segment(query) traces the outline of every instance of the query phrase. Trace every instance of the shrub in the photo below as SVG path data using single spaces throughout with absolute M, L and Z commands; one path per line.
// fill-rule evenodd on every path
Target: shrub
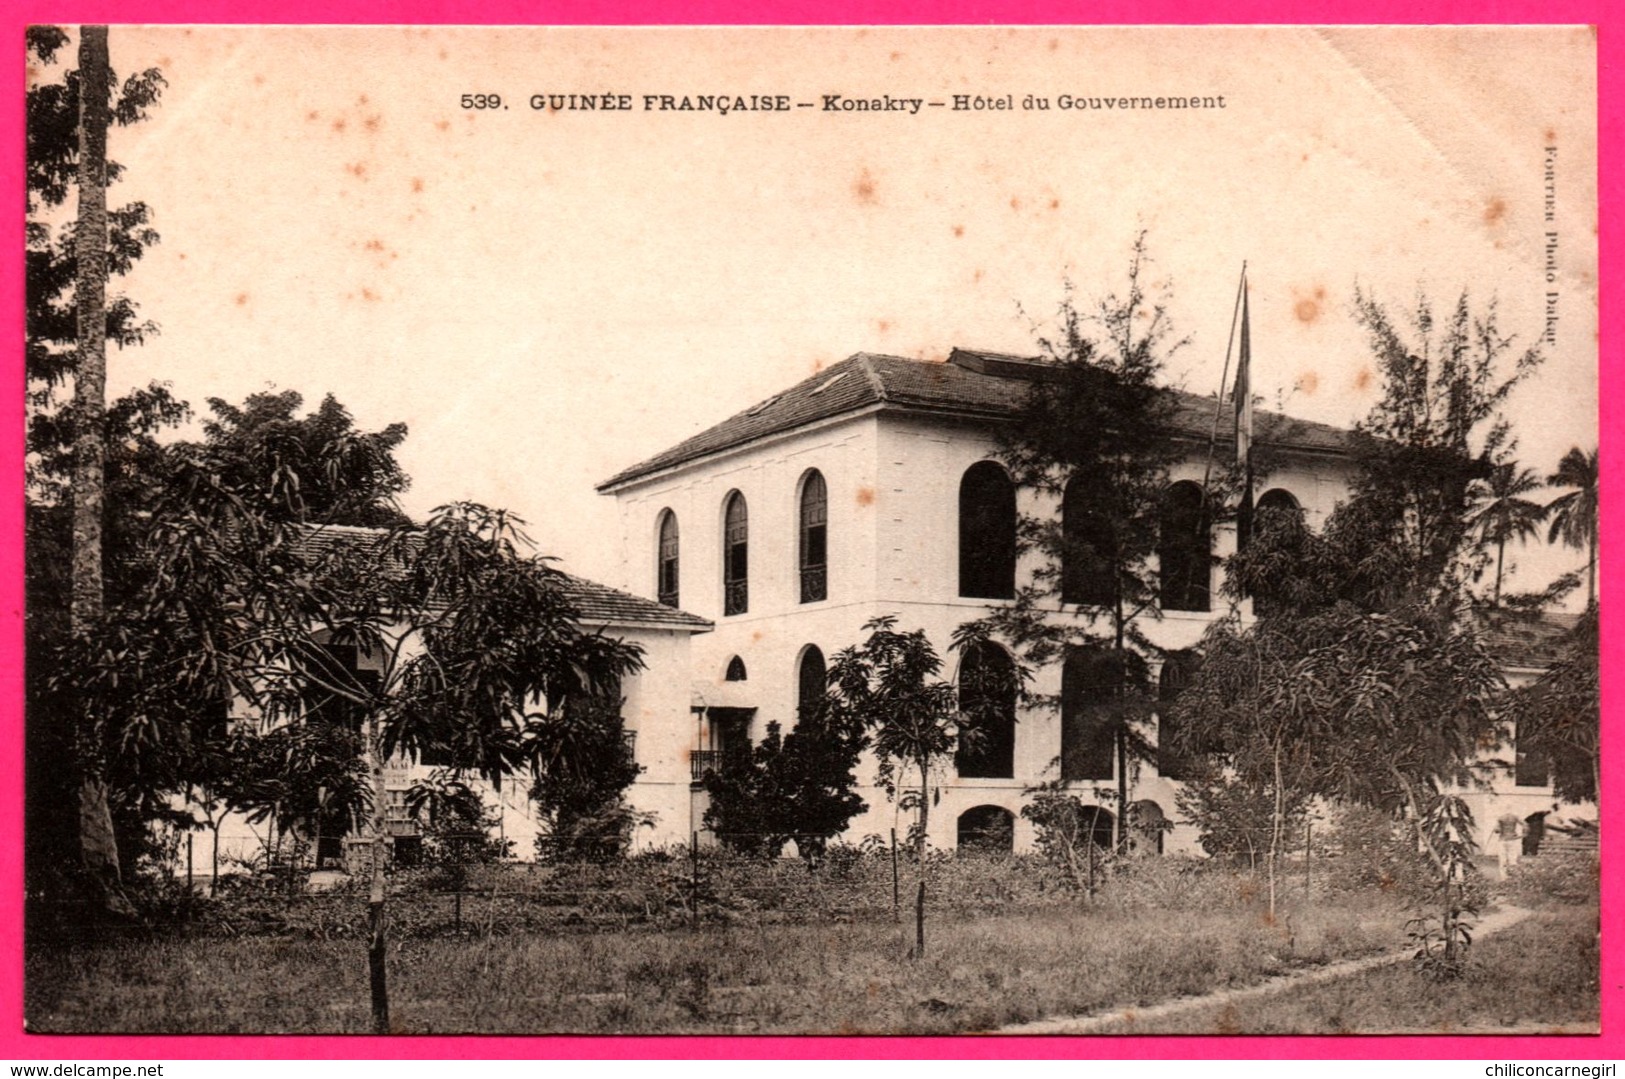
M 458 867 L 501 860 L 510 854 L 510 843 L 492 837 L 500 822 L 498 811 L 485 804 L 480 794 L 452 774 L 439 770 L 414 784 L 408 793 L 406 804 L 408 811 L 422 823 L 423 859 L 429 865 Z
M 728 755 L 720 771 L 707 774 L 706 785 L 712 800 L 704 820 L 726 846 L 743 853 L 774 857 L 792 839 L 802 859 L 817 861 L 830 839 L 844 831 L 850 819 L 868 807 L 855 790 L 854 769 L 865 743 L 863 732 L 840 713 L 823 707 L 804 708 L 799 724 L 786 735 L 778 723 L 768 723 L 765 739 L 757 746 Z
M 1388 813 L 1362 806 L 1345 806 L 1336 812 L 1322 852 L 1322 878 L 1328 888 L 1335 892 L 1379 891 L 1407 902 L 1419 902 L 1431 897 L 1435 888 L 1433 873 L 1425 855 L 1418 850 L 1414 836 Z
M 1230 773 L 1209 772 L 1191 777 L 1176 796 L 1176 803 L 1183 814 L 1198 824 L 1200 844 L 1208 854 L 1255 866 L 1267 859 L 1274 831 L 1275 795 L 1273 789 L 1253 785 Z M 1299 847 L 1295 841 L 1303 835 L 1308 800 L 1300 792 L 1284 791 L 1279 851 L 1283 855 Z
M 654 815 L 633 810 L 625 800 L 625 792 L 644 769 L 636 763 L 620 712 L 620 699 L 576 699 L 555 715 L 532 717 L 531 728 L 537 741 L 537 765 L 530 793 L 543 829 L 535 848 L 542 861 L 615 858 L 624 853 L 636 828 L 653 824 Z
M 1032 793 L 1031 800 L 1021 809 L 1021 815 L 1035 824 L 1037 847 L 1046 861 L 1060 870 L 1068 887 L 1075 889 L 1089 888 L 1103 871 L 1102 865 L 1108 860 L 1111 841 L 1109 829 L 1101 836 L 1102 811 L 1093 806 L 1087 806 L 1077 797 L 1058 789 L 1040 788 Z
M 1600 878 L 1600 863 L 1596 852 L 1546 852 L 1540 856 L 1522 860 L 1510 868 L 1501 890 L 1511 902 L 1537 907 L 1551 904 L 1572 905 L 1596 904 L 1599 900 Z

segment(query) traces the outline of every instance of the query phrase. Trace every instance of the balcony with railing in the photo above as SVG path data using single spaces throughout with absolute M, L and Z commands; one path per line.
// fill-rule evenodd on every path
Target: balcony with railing
M 811 565 L 800 568 L 800 602 L 807 603 L 823 601 L 827 598 L 827 567 L 823 565 Z
M 722 763 L 722 752 L 718 750 L 694 750 L 690 751 L 691 778 L 692 782 L 697 783 L 703 782 L 707 774 L 720 771 Z

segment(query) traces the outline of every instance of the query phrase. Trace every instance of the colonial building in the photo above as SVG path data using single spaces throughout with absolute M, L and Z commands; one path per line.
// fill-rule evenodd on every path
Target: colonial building
M 863 624 L 880 615 L 896 615 L 901 629 L 922 628 L 946 661 L 944 676 L 974 687 L 976 668 L 1013 662 L 992 643 L 962 655 L 948 650 L 955 628 L 1011 598 L 1038 566 L 1016 554 L 1017 519 L 1022 513 L 1085 521 L 1088 491 L 1078 484 L 1046 503 L 1016 486 L 998 458 L 996 430 L 1018 410 L 1042 364 L 1018 357 L 956 349 L 945 363 L 860 353 L 605 481 L 598 489 L 618 501 L 623 578 L 618 589 L 572 576 L 565 581 L 584 628 L 640 645 L 645 666 L 621 684 L 626 732 L 641 773 L 626 795 L 654 823 L 633 836 L 637 849 L 708 841 L 704 776 L 731 748 L 760 740 L 772 721 L 791 729 L 803 704 L 823 693 L 828 656 L 861 640 Z M 1034 673 L 1031 689 L 1061 706 L 1018 710 L 1014 700 L 993 702 L 1002 718 L 976 754 L 960 753 L 944 776 L 929 839 L 941 850 L 981 841 L 1026 850 L 1034 833 L 1019 813 L 1033 785 L 1059 779 L 1096 811 L 1100 840 L 1110 841 L 1117 807 L 1114 753 L 1082 723 L 1094 683 L 1082 656 Z M 1232 445 L 1234 417 L 1228 404 L 1181 394 L 1173 434 L 1189 441 L 1189 454 L 1171 471 L 1159 556 L 1160 606 L 1137 625 L 1169 657 L 1155 674 L 1163 694 L 1175 693 L 1189 670 L 1182 660 L 1231 601 L 1218 595 L 1218 561 L 1235 549 L 1231 527 L 1205 528 L 1201 508 L 1211 445 Z M 1346 431 L 1262 412 L 1255 415 L 1255 451 L 1270 462 L 1257 503 L 1297 505 L 1316 528 L 1347 490 L 1352 470 Z M 1539 827 L 1554 807 L 1549 779 L 1538 765 L 1499 748 L 1486 751 L 1507 762 L 1488 789 L 1466 791 L 1486 853 L 1508 849 L 1498 833 L 1515 817 L 1520 837 Z M 1131 763 L 1129 840 L 1141 850 L 1196 853 L 1198 830 L 1177 811 L 1178 759 L 1160 752 L 1154 761 Z M 1549 664 L 1566 620 L 1498 620 L 1486 630 L 1513 686 L 1529 682 Z M 534 856 L 538 822 L 521 782 L 482 795 L 500 808 L 501 834 L 521 860 Z M 849 839 L 906 828 L 865 760 L 857 773 L 869 809 L 848 828 Z M 401 760 L 388 768 L 391 836 L 410 842 L 419 825 L 406 811 L 406 792 L 432 765 Z M 234 816 L 221 828 L 222 855 L 249 860 L 265 847 L 264 831 Z M 377 541 L 377 531 L 327 526 L 305 539 L 311 548 Z M 1090 603 L 1090 580 L 1062 575 L 1068 605 Z M 339 835 L 320 837 L 324 864 L 341 859 Z M 364 673 L 375 660 L 350 648 L 346 661 Z M 343 830 L 360 841 L 366 821 Z
M 1088 492 L 1069 490 L 1059 506 L 1028 503 L 998 459 L 995 431 L 1019 407 L 1042 364 L 1032 359 L 958 349 L 944 363 L 859 353 L 608 479 L 597 488 L 618 502 L 626 589 L 715 623 L 715 631 L 693 640 L 693 715 L 682 735 L 693 784 L 685 814 L 662 823 L 653 839 L 682 838 L 702 828 L 706 797 L 698 781 L 733 739 L 760 739 L 769 721 L 792 727 L 801 701 L 822 690 L 826 661 L 834 651 L 860 641 L 866 620 L 893 613 L 903 629 L 923 628 L 958 680 L 978 664 L 1008 665 L 1012 658 L 993 644 L 963 656 L 947 651 L 954 628 L 1011 597 L 1035 567 L 1015 554 L 1018 513 L 1073 513 Z M 1034 674 L 1033 691 L 1062 698 L 1062 708 L 1017 712 L 1012 701 L 981 753 L 959 756 L 931 815 L 931 842 L 945 849 L 991 834 L 1021 850 L 1032 843 L 1031 825 L 1019 816 L 1027 787 L 1062 777 L 1109 822 L 1116 805 L 1112 754 L 1074 744 L 1090 678 L 1069 662 Z M 1221 607 L 1213 558 L 1234 550 L 1233 529 L 1201 527 L 1204 476 L 1215 423 L 1220 447 L 1234 442 L 1233 415 L 1216 400 L 1180 395 L 1175 433 L 1190 440 L 1190 454 L 1172 472 L 1165 512 L 1165 542 L 1161 617 L 1141 619 L 1141 627 L 1158 646 L 1176 654 L 1195 645 Z M 1295 502 L 1316 527 L 1346 490 L 1351 469 L 1345 431 L 1258 412 L 1254 445 L 1272 461 L 1258 503 Z M 1172 777 L 1154 764 L 1135 766 L 1132 787 L 1139 822 L 1173 821 L 1171 830 L 1149 827 L 1139 841 L 1170 851 L 1196 851 L 1196 830 L 1176 818 Z M 863 787 L 869 810 L 848 829 L 853 838 L 905 827 L 881 790 Z M 1180 680 L 1177 660 L 1159 675 L 1170 692 Z M 874 765 L 865 762 L 858 779 L 872 782 Z

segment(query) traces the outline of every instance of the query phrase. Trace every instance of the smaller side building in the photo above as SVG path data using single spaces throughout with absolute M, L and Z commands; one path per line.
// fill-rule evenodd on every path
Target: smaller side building
M 1598 806 L 1594 803 L 1562 804 L 1555 791 L 1548 762 L 1519 745 L 1519 733 L 1514 728 L 1507 743 L 1486 754 L 1491 762 L 1484 779 L 1488 784 L 1459 792 L 1473 815 L 1479 849 L 1485 857 L 1494 857 L 1503 869 L 1527 857 L 1538 857 L 1541 852 L 1578 846 L 1597 847 Z M 1493 612 L 1481 615 L 1481 631 L 1490 654 L 1499 661 L 1509 688 L 1515 690 L 1531 685 L 1562 658 L 1566 639 L 1574 630 L 1581 616 L 1558 612 L 1537 613 Z
M 626 795 L 631 808 L 651 822 L 632 837 L 639 848 L 689 842 L 691 831 L 691 784 L 688 733 L 691 725 L 690 650 L 692 637 L 711 631 L 712 623 L 693 614 L 573 575 L 563 575 L 563 586 L 582 630 L 639 646 L 644 668 L 622 680 L 620 688 L 626 741 L 641 772 Z M 228 812 L 216 830 L 205 830 L 193 838 L 191 856 L 181 857 L 198 879 L 209 875 L 216 838 L 221 873 L 263 866 L 273 850 L 283 859 L 298 849 L 316 867 L 340 867 L 350 861 L 346 848 L 371 832 L 368 820 L 324 820 L 324 833 L 278 837 L 271 820 L 251 820 L 246 813 Z M 527 777 L 517 776 L 499 789 L 476 779 L 468 784 L 498 816 L 497 838 L 508 843 L 515 858 L 534 858 L 542 823 L 528 796 Z M 422 828 L 407 807 L 408 791 L 436 771 L 433 760 L 414 761 L 401 756 L 386 762 L 387 829 L 399 854 L 418 843 Z M 351 669 L 364 681 L 370 672 L 382 676 L 383 657 L 355 647 L 327 643 L 318 633 L 314 643 L 325 648 L 330 659 Z M 328 525 L 306 538 L 306 545 L 314 549 L 379 541 L 377 530 Z M 332 710 L 331 720 L 346 721 L 345 706 L 313 695 L 307 711 Z M 260 722 L 252 709 L 242 703 L 234 711 L 233 722 Z M 196 818 L 209 815 L 194 801 L 186 806 Z

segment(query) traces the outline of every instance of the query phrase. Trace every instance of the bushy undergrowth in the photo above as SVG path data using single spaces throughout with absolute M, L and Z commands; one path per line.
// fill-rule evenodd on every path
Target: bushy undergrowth
M 1437 873 L 1419 847 L 1410 825 L 1367 807 L 1351 806 L 1341 809 L 1316 857 L 1315 869 L 1326 892 L 1333 895 L 1372 892 L 1387 895 L 1415 907 L 1432 910 L 1437 905 L 1441 892 Z M 1453 884 L 1459 904 L 1482 910 L 1489 900 L 1488 881 L 1475 871 Z
M 585 933 L 733 924 L 818 925 L 912 921 L 918 866 L 904 853 L 894 868 L 890 851 L 835 845 L 813 868 L 801 859 L 748 857 L 719 849 L 704 850 L 696 862 L 686 849 L 652 852 L 625 859 L 557 864 L 476 863 L 449 870 L 440 864 L 393 871 L 390 878 L 390 933 L 398 939 L 556 932 Z M 1085 910 L 1100 913 L 1238 911 L 1263 906 L 1266 888 L 1262 876 L 1207 859 L 1179 857 L 1100 858 L 1091 897 L 1041 856 L 931 853 L 926 864 L 928 920 L 953 920 Z M 142 931 L 155 936 L 280 937 L 317 940 L 346 939 L 363 933 L 366 881 L 343 879 L 329 891 L 296 894 L 283 877 L 233 877 L 214 897 L 186 896 L 178 885 L 160 889 Z M 1318 902 L 1329 899 L 1324 887 L 1316 889 Z
M 1541 907 L 1549 904 L 1570 905 L 1594 904 L 1598 902 L 1600 883 L 1600 862 L 1596 852 L 1573 851 L 1543 853 L 1537 857 L 1523 859 L 1511 868 L 1501 887 L 1502 892 L 1511 902 L 1530 907 Z

